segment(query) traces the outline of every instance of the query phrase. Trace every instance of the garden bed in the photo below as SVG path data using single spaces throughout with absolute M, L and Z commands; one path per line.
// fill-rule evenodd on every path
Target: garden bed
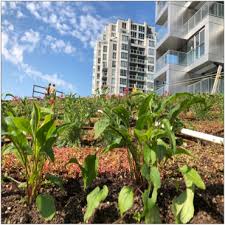
M 56 187 L 48 186 L 42 188 L 41 192 L 50 193 L 55 197 L 57 213 L 50 223 L 83 223 L 83 216 L 85 211 L 87 194 L 97 186 L 107 185 L 109 189 L 109 194 L 105 201 L 101 203 L 90 223 L 112 223 L 116 221 L 120 223 L 136 223 L 132 216 L 136 210 L 142 210 L 141 194 L 130 174 L 126 155 L 127 149 L 116 149 L 104 155 L 100 156 L 99 175 L 90 187 L 84 193 L 82 178 L 81 180 L 79 167 L 75 164 L 66 166 L 65 165 L 71 157 L 75 156 L 81 163 L 87 155 L 97 151 L 99 156 L 101 149 L 93 147 L 83 148 L 55 148 L 56 161 L 55 166 L 47 161 L 44 172 L 59 174 L 64 180 L 64 191 Z M 174 196 L 178 194 L 176 190 L 176 182 L 184 189 L 184 185 L 180 175 L 177 171 L 178 166 L 188 161 L 188 164 L 198 170 L 206 185 L 206 191 L 198 190 L 196 191 L 194 203 L 195 207 L 195 214 L 190 223 L 223 223 L 224 207 L 224 195 L 223 191 L 224 179 L 223 146 L 209 143 L 198 143 L 191 141 L 186 141 L 186 148 L 191 150 L 195 158 L 190 160 L 186 157 L 180 158 L 175 165 L 173 161 L 169 161 L 161 172 L 162 186 L 159 192 L 158 200 L 162 222 L 165 223 L 174 223 L 173 216 L 171 210 L 171 202 Z M 23 200 L 25 195 L 24 191 L 18 189 L 15 184 L 9 181 L 5 181 L 2 185 L 2 223 L 46 223 L 37 211 L 35 205 L 31 209 L 27 209 Z M 125 185 L 130 185 L 134 187 L 135 193 L 135 202 L 132 208 L 122 220 L 117 221 L 119 218 L 119 214 L 117 206 L 119 190 Z M 6 172 L 18 180 L 22 180 L 22 176 L 19 175 L 19 165 L 14 159 L 12 155 L 7 155 L 4 160 L 2 166 L 2 175 Z

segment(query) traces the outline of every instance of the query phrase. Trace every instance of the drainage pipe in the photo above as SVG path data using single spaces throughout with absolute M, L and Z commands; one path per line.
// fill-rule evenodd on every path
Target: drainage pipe
M 197 138 L 207 141 L 208 141 L 219 144 L 223 145 L 224 143 L 224 138 L 208 134 L 207 134 L 200 132 L 184 128 L 182 130 L 181 128 L 181 133 L 185 135 L 186 135 Z

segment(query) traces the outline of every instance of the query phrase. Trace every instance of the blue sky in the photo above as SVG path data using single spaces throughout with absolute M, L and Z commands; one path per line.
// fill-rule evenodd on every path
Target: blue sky
M 154 27 L 155 9 L 154 2 L 138 2 L 2 2 L 2 93 L 11 93 L 17 96 L 31 96 L 33 84 L 47 86 L 49 82 L 56 84 L 57 89 L 66 93 L 76 93 L 82 96 L 86 96 L 91 95 L 91 89 L 93 58 L 93 50 L 94 44 L 106 24 L 114 21 L 118 18 L 125 19 L 131 18 L 133 21 L 142 23 L 145 21 Z

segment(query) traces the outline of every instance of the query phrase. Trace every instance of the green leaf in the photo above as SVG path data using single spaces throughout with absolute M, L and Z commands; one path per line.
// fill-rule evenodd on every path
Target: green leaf
M 42 217 L 46 220 L 52 220 L 56 212 L 54 199 L 51 195 L 47 194 L 41 194 L 37 196 L 36 201 L 36 205 Z
M 156 161 L 156 155 L 155 151 L 151 149 L 148 145 L 145 145 L 144 148 L 144 160 L 147 165 L 150 165 L 150 162 L 152 166 Z
M 125 186 L 121 189 L 121 190 L 119 194 L 118 203 L 121 217 L 123 214 L 123 213 L 130 209 L 133 205 L 134 198 L 133 189 L 131 187 Z
M 109 119 L 105 118 L 104 118 L 100 120 L 95 123 L 94 127 L 95 137 L 93 138 L 97 139 L 104 131 L 109 125 L 110 123 Z
M 40 121 L 40 113 L 39 108 L 35 105 L 37 104 L 33 103 L 33 110 L 31 114 L 31 117 L 30 124 L 33 135 L 34 136 L 35 136 L 39 121 Z
M 99 187 L 96 187 L 93 191 L 88 194 L 87 199 L 87 208 L 84 217 L 84 222 L 88 222 L 88 221 L 93 214 L 94 214 L 95 210 L 99 206 L 100 202 L 104 201 L 108 194 L 108 189 L 106 185 L 104 185 L 101 191 Z
M 58 186 L 63 189 L 63 182 L 61 178 L 57 176 L 50 174 L 47 173 L 46 175 L 46 179 L 50 181 L 52 183 Z
M 155 188 L 157 188 L 157 189 L 161 187 L 160 176 L 160 174 L 157 167 L 151 167 L 150 176 L 150 178 Z
M 129 127 L 129 123 L 130 115 L 128 110 L 127 110 L 122 106 L 118 106 L 112 109 L 112 110 L 121 120 L 123 124 L 125 124 L 126 127 Z
M 31 134 L 31 130 L 29 122 L 29 120 L 25 118 L 19 117 L 14 117 L 13 120 L 14 123 L 17 128 L 21 130 L 19 131 L 25 132 L 25 135 Z
M 122 141 L 122 137 L 121 136 L 113 140 L 113 142 L 105 148 L 103 152 L 106 153 L 112 149 L 115 148 L 120 147 L 121 141 Z
M 187 223 L 191 220 L 194 215 L 194 207 L 193 203 L 194 197 L 194 192 L 192 188 L 187 188 L 186 190 L 177 197 L 173 199 L 172 204 L 172 211 L 175 217 L 175 222 L 178 223 Z
M 141 168 L 141 173 L 144 178 L 148 181 L 150 180 L 150 168 L 144 163 Z
M 88 155 L 85 159 L 83 169 L 84 167 L 83 181 L 84 179 L 84 189 L 91 184 L 93 180 L 97 177 L 98 169 L 98 157 L 97 159 L 96 155 Z
M 187 155 L 192 156 L 192 154 L 189 150 L 182 148 L 177 148 L 176 151 L 175 155 L 182 154 L 183 154 Z
M 49 137 L 51 138 L 47 139 L 45 143 L 44 144 L 43 146 L 42 144 L 40 151 L 45 152 L 47 156 L 52 160 L 50 161 L 54 162 L 55 159 L 54 152 L 52 148 L 53 144 L 55 143 L 57 138 L 55 137 Z
M 192 185 L 190 184 L 192 183 L 198 187 L 199 188 L 205 190 L 205 185 L 203 181 L 197 171 L 192 168 L 185 165 L 186 166 L 184 166 L 179 169 L 180 171 L 183 175 L 185 179 L 189 185 L 188 186 Z
M 75 158 L 71 158 L 67 164 L 73 163 L 77 164 L 80 168 L 83 168 L 79 163 L 77 159 Z

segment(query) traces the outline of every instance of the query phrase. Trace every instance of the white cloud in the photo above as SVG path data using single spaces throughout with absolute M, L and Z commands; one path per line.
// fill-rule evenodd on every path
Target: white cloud
M 68 54 L 72 54 L 77 50 L 69 43 L 71 42 L 65 42 L 62 40 L 56 39 L 55 37 L 48 35 L 47 35 L 44 41 L 45 42 L 43 42 L 46 47 L 50 47 L 54 52 L 59 53 L 64 52 L 62 53 Z
M 40 35 L 39 33 L 34 31 L 31 29 L 30 30 L 25 32 L 23 36 L 21 37 L 21 41 L 25 42 L 29 42 L 30 43 L 35 44 L 40 41 Z
M 17 18 L 21 18 L 25 17 L 23 13 L 21 11 L 17 11 L 16 16 Z

